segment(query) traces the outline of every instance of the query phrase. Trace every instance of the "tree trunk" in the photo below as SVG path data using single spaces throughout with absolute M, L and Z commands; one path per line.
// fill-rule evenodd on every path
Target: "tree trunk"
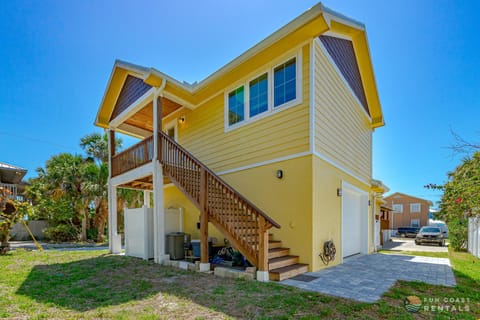
M 104 240 L 104 235 L 105 223 L 108 217 L 108 207 L 106 201 L 102 200 L 98 206 L 97 219 L 96 223 L 98 230 L 97 238 L 97 242 L 103 242 Z
M 82 223 L 81 236 L 80 241 L 87 241 L 87 218 L 86 211 L 85 209 L 81 209 L 80 211 L 82 218 Z

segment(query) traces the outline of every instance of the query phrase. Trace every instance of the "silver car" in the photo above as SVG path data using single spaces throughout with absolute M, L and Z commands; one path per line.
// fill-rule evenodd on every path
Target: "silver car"
M 415 244 L 419 245 L 425 243 L 432 243 L 437 244 L 440 246 L 444 246 L 445 244 L 445 239 L 441 230 L 439 227 L 424 226 L 420 230 L 415 239 Z

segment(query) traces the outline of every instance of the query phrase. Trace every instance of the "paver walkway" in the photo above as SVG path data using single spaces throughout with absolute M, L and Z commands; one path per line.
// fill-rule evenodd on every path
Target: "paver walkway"
M 309 290 L 364 302 L 374 302 L 380 299 L 383 293 L 387 291 L 397 280 L 414 281 L 420 281 L 435 285 L 454 286 L 456 282 L 448 258 L 438 258 L 402 255 L 380 254 L 372 254 L 355 256 L 344 260 L 344 263 L 321 271 L 306 273 L 304 279 L 308 281 L 298 281 L 303 277 L 298 277 L 299 280 L 287 279 L 280 283 Z

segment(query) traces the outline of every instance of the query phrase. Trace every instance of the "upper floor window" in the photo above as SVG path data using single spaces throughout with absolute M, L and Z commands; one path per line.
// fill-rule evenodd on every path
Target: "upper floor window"
M 276 107 L 283 104 L 296 98 L 296 59 L 294 58 L 285 63 L 278 66 L 274 69 L 274 106 Z
M 251 118 L 256 115 L 264 112 L 268 110 L 268 72 L 249 82 L 249 108 L 250 106 L 249 114 Z
M 251 118 L 256 118 L 279 109 L 299 103 L 300 99 L 300 89 L 299 58 L 296 56 L 280 64 L 274 66 L 253 78 L 248 79 L 245 83 L 227 92 L 225 96 L 226 111 L 225 120 L 229 127 L 235 127 L 240 124 L 248 122 Z
M 421 211 L 421 204 L 419 203 L 411 203 L 410 206 L 410 212 L 413 213 L 420 213 Z
M 394 213 L 403 213 L 403 204 L 393 204 L 392 207 Z
M 228 111 L 229 125 L 232 125 L 244 120 L 244 87 L 242 86 L 229 93 L 228 98 Z

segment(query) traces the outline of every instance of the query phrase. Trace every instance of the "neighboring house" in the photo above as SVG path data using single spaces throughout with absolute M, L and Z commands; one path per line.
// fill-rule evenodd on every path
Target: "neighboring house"
M 390 238 L 390 232 L 384 233 L 384 230 L 390 230 L 390 221 L 391 213 L 392 209 L 385 205 L 387 203 L 383 197 L 383 193 L 389 192 L 390 189 L 380 181 L 372 179 L 372 191 L 376 193 L 374 195 L 376 200 L 374 210 L 374 245 L 376 249 L 380 249 L 384 242 L 388 241 Z
M 8 164 L 0 162 L 0 195 L 4 195 L 9 198 L 13 200 L 23 200 L 23 193 L 25 189 L 25 184 L 21 182 L 23 178 L 26 174 L 28 170 Z
M 372 191 L 372 133 L 384 124 L 364 25 L 317 4 L 313 7 L 199 83 L 191 84 L 179 81 L 157 70 L 116 60 L 95 121 L 96 125 L 109 130 L 110 152 L 109 208 L 110 252 L 119 252 L 120 248 L 116 211 L 116 189 L 124 187 L 145 190 L 145 203 L 150 204 L 150 193 L 153 193 L 153 255 L 156 262 L 161 263 L 168 258 L 165 254 L 165 208 L 183 208 L 183 231 L 202 241 L 200 270 L 209 270 L 206 239 L 213 236 L 220 240 L 226 239 L 257 268 L 257 280 L 280 280 L 309 270 L 314 271 L 325 267 L 320 257 L 326 241 L 332 240 L 336 248 L 336 258 L 329 266 L 341 263 L 344 257 L 374 251 L 372 206 L 378 193 Z M 115 131 L 139 138 L 139 143 L 119 153 L 114 153 Z
M 421 227 L 429 225 L 429 208 L 433 205 L 431 201 L 401 193 L 397 192 L 384 198 L 387 203 L 387 206 L 393 209 L 391 217 L 391 229 L 396 229 L 399 227 Z

